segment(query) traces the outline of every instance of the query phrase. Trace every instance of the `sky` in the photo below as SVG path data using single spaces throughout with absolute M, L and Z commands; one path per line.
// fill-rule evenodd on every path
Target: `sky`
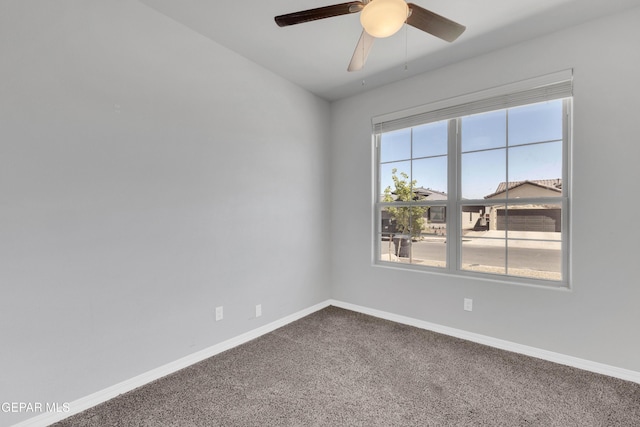
M 468 116 L 461 118 L 461 177 L 462 199 L 481 199 L 495 191 L 500 183 L 527 180 L 554 179 L 562 177 L 562 99 Z M 381 192 L 392 183 L 391 176 L 392 169 L 405 172 L 417 181 L 416 185 L 447 193 L 447 120 L 381 134 L 380 165 Z

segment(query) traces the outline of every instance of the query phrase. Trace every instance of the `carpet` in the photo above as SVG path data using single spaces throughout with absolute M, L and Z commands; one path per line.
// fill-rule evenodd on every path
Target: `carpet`
M 261 337 L 198 363 L 59 422 L 53 426 L 419 426 L 640 426 L 640 384 L 609 377 L 529 357 L 334 307 L 328 307 Z

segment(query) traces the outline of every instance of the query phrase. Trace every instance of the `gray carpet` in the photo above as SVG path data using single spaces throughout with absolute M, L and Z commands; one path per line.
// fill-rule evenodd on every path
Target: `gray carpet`
M 55 426 L 407 426 L 640 426 L 640 385 L 512 353 L 333 307 L 329 307 L 252 341 L 163 378 L 56 424 Z

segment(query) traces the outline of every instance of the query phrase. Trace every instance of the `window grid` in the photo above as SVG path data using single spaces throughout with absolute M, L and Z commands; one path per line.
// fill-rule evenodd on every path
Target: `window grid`
M 566 97 L 562 102 L 562 137 L 522 143 L 511 145 L 509 137 L 509 109 L 506 109 L 504 146 L 473 150 L 462 151 L 462 120 L 465 116 L 448 119 L 448 154 L 413 158 L 414 149 L 413 128 L 411 129 L 410 158 L 383 162 L 380 157 L 382 131 L 375 134 L 377 182 L 375 213 L 376 224 L 375 263 L 389 264 L 391 260 L 381 260 L 380 244 L 382 233 L 379 227 L 382 210 L 392 207 L 446 207 L 446 254 L 445 265 L 436 267 L 428 265 L 418 266 L 413 263 L 413 251 L 410 256 L 409 265 L 403 263 L 402 267 L 441 271 L 459 275 L 482 276 L 504 281 L 513 281 L 526 284 L 560 286 L 568 286 L 569 277 L 568 236 L 568 204 L 569 184 L 568 180 L 569 156 L 569 123 L 571 99 Z M 541 146 L 558 142 L 562 144 L 562 188 L 559 197 L 512 198 L 510 184 L 510 150 L 514 148 Z M 380 197 L 381 183 L 380 170 L 381 166 L 408 161 L 410 181 L 414 179 L 414 161 L 443 157 L 448 159 L 447 174 L 447 200 L 418 200 L 410 202 L 381 202 Z M 504 237 L 473 237 L 479 241 L 504 241 L 504 273 L 478 272 L 463 268 L 463 218 L 466 209 L 481 204 L 490 207 L 504 206 Z M 504 198 L 494 200 L 482 199 L 462 199 L 462 158 L 464 154 L 492 151 L 505 149 L 505 185 Z M 522 276 L 509 264 L 510 244 L 533 243 L 559 244 L 561 251 L 561 260 L 560 277 L 551 278 Z M 560 214 L 560 239 L 520 237 L 512 236 L 513 231 L 509 229 L 511 209 L 527 204 L 545 206 L 559 206 Z M 469 212 L 469 221 L 474 216 Z

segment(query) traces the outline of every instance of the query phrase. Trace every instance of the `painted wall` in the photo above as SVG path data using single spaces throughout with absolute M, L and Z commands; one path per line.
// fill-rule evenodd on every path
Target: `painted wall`
M 629 212 L 638 212 L 637 184 L 640 178 L 637 116 L 640 93 L 640 54 L 636 45 L 640 37 L 640 8 L 624 14 L 598 20 L 462 62 L 333 103 L 332 108 L 332 222 L 333 298 L 339 300 L 631 370 L 640 371 L 640 340 L 635 338 L 640 320 L 640 288 L 637 278 L 640 230 L 629 221 Z M 570 68 L 574 68 L 573 184 L 571 226 L 572 290 L 564 291 L 372 266 L 372 162 L 371 117 Z M 462 311 L 464 297 L 473 298 L 473 312 Z
M 328 299 L 328 190 L 329 104 L 135 1 L 38 1 L 8 0 L 0 3 L 0 256 L 0 402 L 69 402 Z M 0 412 L 0 425 L 12 424 L 35 414 L 10 415 Z M 224 305 L 225 320 L 214 322 L 214 307 Z M 254 306 L 261 302 L 264 316 L 254 318 Z

